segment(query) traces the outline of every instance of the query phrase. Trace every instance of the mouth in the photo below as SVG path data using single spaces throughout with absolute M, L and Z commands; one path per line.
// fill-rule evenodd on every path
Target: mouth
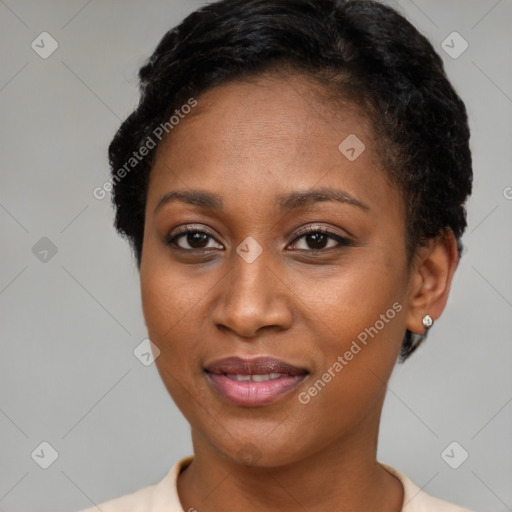
M 229 357 L 215 361 L 204 368 L 207 377 L 215 392 L 219 394 L 230 403 L 245 407 L 252 407 L 265 405 L 276 402 L 293 391 L 302 383 L 309 373 L 306 369 L 296 367 L 281 360 L 270 357 L 259 357 L 251 359 L 244 359 L 237 357 Z

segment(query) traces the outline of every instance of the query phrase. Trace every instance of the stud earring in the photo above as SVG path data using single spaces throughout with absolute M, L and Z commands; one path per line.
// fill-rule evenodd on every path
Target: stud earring
M 423 318 L 422 322 L 424 326 L 427 330 L 434 324 L 433 320 L 430 315 L 426 314 Z

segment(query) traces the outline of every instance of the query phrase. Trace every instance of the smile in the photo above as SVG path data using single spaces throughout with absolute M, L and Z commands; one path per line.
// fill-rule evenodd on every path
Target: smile
M 255 382 L 261 382 L 276 379 L 285 376 L 285 374 L 273 373 L 268 374 L 258 375 L 251 375 L 229 374 L 225 375 L 231 379 L 239 381 L 249 381 L 251 380 Z
M 252 407 L 265 405 L 276 402 L 296 389 L 304 380 L 308 374 L 306 370 L 297 367 L 278 359 L 267 357 L 260 357 L 252 359 L 246 359 L 238 357 L 230 357 L 219 360 L 208 365 L 204 369 L 209 383 L 215 393 L 232 404 L 244 407 Z
M 266 405 L 277 401 L 285 396 L 298 387 L 306 377 L 306 374 L 294 376 L 274 373 L 269 374 L 257 375 L 215 374 L 206 372 L 209 381 L 212 385 L 215 391 L 230 402 L 236 405 L 246 407 L 252 407 Z

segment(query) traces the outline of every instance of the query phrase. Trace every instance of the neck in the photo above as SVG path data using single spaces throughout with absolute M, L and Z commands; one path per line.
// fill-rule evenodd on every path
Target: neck
M 371 421 L 357 427 L 351 432 L 320 450 L 284 465 L 247 466 L 228 456 L 221 456 L 205 438 L 193 428 L 192 437 L 194 449 L 194 460 L 178 477 L 178 493 L 184 510 L 195 509 L 199 512 L 215 512 L 229 508 L 249 512 L 286 510 L 290 512 L 316 512 L 328 510 L 339 510 L 342 503 L 344 510 L 362 511 L 400 512 L 403 502 L 403 487 L 399 480 L 377 463 L 376 456 L 380 411 L 376 423 Z

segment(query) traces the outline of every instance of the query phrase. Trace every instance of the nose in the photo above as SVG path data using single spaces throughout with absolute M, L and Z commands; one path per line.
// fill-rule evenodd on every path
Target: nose
M 241 337 L 255 337 L 260 330 L 273 329 L 278 331 L 288 329 L 291 325 L 293 316 L 289 304 L 289 298 L 292 293 L 282 278 L 277 275 L 278 271 L 277 266 L 271 262 L 271 256 L 265 249 L 255 260 L 249 263 L 237 253 L 233 252 L 231 269 L 227 276 L 219 283 L 219 296 L 212 317 L 214 324 L 220 328 L 228 329 Z

